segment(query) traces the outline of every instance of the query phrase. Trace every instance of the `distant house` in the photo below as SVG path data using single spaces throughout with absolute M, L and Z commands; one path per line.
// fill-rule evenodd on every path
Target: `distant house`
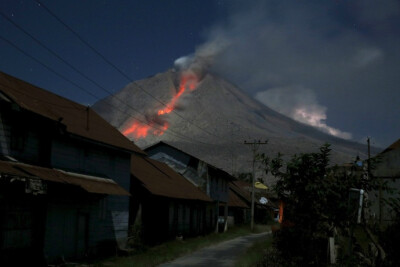
M 211 230 L 207 227 L 207 223 L 210 219 L 210 212 L 212 212 L 212 201 L 206 194 L 164 163 L 152 159 L 139 156 L 132 156 L 132 167 L 131 171 L 133 180 L 132 184 L 131 225 L 134 225 L 134 221 L 140 222 L 143 238 L 146 243 L 152 244 L 178 237 L 188 237 L 206 233 Z
M 78 258 L 102 252 L 114 244 L 117 240 L 127 238 L 129 218 L 131 154 L 145 155 L 142 151 L 91 109 L 0 72 L 0 244 L 1 248 L 0 261 L 5 265 L 10 262 L 14 264 L 26 260 L 31 265 L 39 265 L 59 259 Z
M 382 199 L 399 198 L 400 196 L 400 138 L 383 151 L 377 155 L 378 162 L 376 166 L 372 166 L 372 173 L 374 178 L 378 178 L 381 182 L 394 190 L 393 192 L 387 192 L 383 191 L 382 195 Z M 369 198 L 371 202 L 371 208 L 372 216 L 378 219 L 381 213 L 382 217 L 382 224 L 388 224 L 392 223 L 395 219 L 396 215 L 392 208 L 383 201 L 381 203 L 382 211 L 380 211 L 379 198 L 379 191 L 369 192 Z
M 228 183 L 234 178 L 226 172 L 200 159 L 164 142 L 159 142 L 145 149 L 145 150 L 151 158 L 165 163 L 177 172 L 184 176 L 189 181 L 193 184 L 198 187 L 212 199 L 214 203 L 214 212 L 213 216 L 210 216 L 210 221 L 207 221 L 207 228 L 210 225 L 214 225 L 215 229 L 226 230 L 227 228 L 228 204 Z
M 264 223 L 268 220 L 276 217 L 278 212 L 278 201 L 276 197 L 270 192 L 262 189 L 255 188 L 255 210 L 254 221 L 260 223 Z M 230 190 L 236 194 L 238 198 L 248 205 L 249 208 L 251 208 L 251 194 L 252 190 L 251 183 L 239 180 L 236 180 L 229 183 Z M 235 221 L 250 221 L 250 209 L 244 209 L 240 215 L 244 213 L 244 217 L 238 215 L 237 211 L 236 214 Z

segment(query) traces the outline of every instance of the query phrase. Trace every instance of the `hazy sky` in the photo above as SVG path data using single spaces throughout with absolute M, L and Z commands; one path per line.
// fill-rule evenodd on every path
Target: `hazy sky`
M 158 1 L 42 1 L 43 7 L 35 1 L 2 0 L 0 4 L 0 70 L 83 104 L 90 104 L 107 95 L 107 91 L 116 92 L 132 80 L 137 80 L 166 70 L 174 65 L 174 61 L 182 56 L 206 58 L 209 62 L 210 70 L 230 80 L 268 106 L 299 121 L 310 124 L 332 134 L 362 142 L 369 135 L 376 145 L 387 146 L 400 137 L 400 0 L 376 1 L 369 0 L 351 1 L 232 1 L 190 0 Z M 121 74 L 103 60 L 47 12 L 46 7 L 125 74 Z M 34 57 L 48 67 L 96 96 L 92 96 L 63 79 L 33 60 L 30 56 Z M 5 18 L 11 20 L 58 56 L 53 55 Z M 67 62 L 103 88 L 98 87 L 61 61 L 57 56 Z

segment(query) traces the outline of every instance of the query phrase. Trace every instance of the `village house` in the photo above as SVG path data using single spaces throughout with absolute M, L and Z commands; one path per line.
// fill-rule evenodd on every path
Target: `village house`
M 0 266 L 28 262 L 32 267 L 50 262 L 82 257 L 114 250 L 116 241 L 127 238 L 129 220 L 131 155 L 144 155 L 146 154 L 91 109 L 0 72 L 0 247 Z
M 132 156 L 132 169 L 131 167 L 132 179 L 131 225 L 139 228 L 143 241 L 148 244 L 153 244 L 176 238 L 185 238 L 210 232 L 206 222 L 210 220 L 209 215 L 212 208 L 212 200 L 198 188 L 191 183 L 164 163 L 152 159 L 139 156 Z
M 199 188 L 213 200 L 214 205 L 214 209 L 209 211 L 211 213 L 206 216 L 210 219 L 206 221 L 206 228 L 214 227 L 215 231 L 227 231 L 228 203 L 228 193 L 229 190 L 228 183 L 234 178 L 226 172 L 214 166 L 167 143 L 161 141 L 145 149 L 149 157 L 151 158 L 165 163 L 174 170 L 185 177 L 186 179 Z
M 372 217 L 380 221 L 381 224 L 386 225 L 393 223 L 398 215 L 389 204 L 384 201 L 384 199 L 389 200 L 392 198 L 400 199 L 400 138 L 376 156 L 377 161 L 375 165 L 371 166 L 372 178 L 377 179 L 381 184 L 383 189 L 379 192 L 380 190 L 369 192 L 368 196 L 371 203 L 370 212 Z M 385 185 L 393 190 L 390 191 L 384 190 Z
M 276 197 L 269 191 L 265 189 L 255 188 L 254 217 L 254 221 L 257 223 L 266 223 L 270 220 L 276 218 L 278 214 L 278 201 Z M 244 181 L 240 180 L 236 180 L 229 183 L 229 187 L 233 194 L 243 202 L 249 207 L 251 207 L 251 198 L 252 188 L 251 183 Z M 250 209 L 245 208 L 241 207 L 236 207 L 230 212 L 229 216 L 234 216 L 236 222 L 249 222 L 251 218 Z

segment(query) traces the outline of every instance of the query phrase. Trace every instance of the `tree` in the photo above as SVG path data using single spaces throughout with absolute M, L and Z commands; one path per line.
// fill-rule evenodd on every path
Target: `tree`
M 274 243 L 284 258 L 291 259 L 297 264 L 304 265 L 320 265 L 326 261 L 327 241 L 328 237 L 333 236 L 333 231 L 338 227 L 348 227 L 352 223 L 349 219 L 348 198 L 350 188 L 360 188 L 363 180 L 355 175 L 349 175 L 345 172 L 339 172 L 337 168 L 328 168 L 329 163 L 330 145 L 326 144 L 321 147 L 319 152 L 296 155 L 284 166 L 281 154 L 271 160 L 263 155 L 267 174 L 269 172 L 278 179 L 274 189 L 280 199 L 285 203 L 284 216 L 284 227 L 278 232 Z
M 398 227 L 400 223 L 400 198 L 383 199 L 398 211 L 399 219 L 395 224 L 383 232 L 371 222 L 364 220 L 357 226 L 357 230 L 365 236 L 368 246 L 373 248 L 374 253 L 361 249 L 359 240 L 355 238 L 354 231 L 357 220 L 358 200 L 352 202 L 350 196 L 351 189 L 363 189 L 369 192 L 376 191 L 380 188 L 387 192 L 393 190 L 373 176 L 370 172 L 379 161 L 379 157 L 369 160 L 369 169 L 365 169 L 356 162 L 350 165 L 329 167 L 330 144 L 321 145 L 319 152 L 294 155 L 285 165 L 280 154 L 272 160 L 263 154 L 259 155 L 263 162 L 266 173 L 270 173 L 278 179 L 274 189 L 278 196 L 285 204 L 283 220 L 280 231 L 276 232 L 274 239 L 274 245 L 283 261 L 285 266 L 323 266 L 327 264 L 327 246 L 329 237 L 336 235 L 340 241 L 342 249 L 340 265 L 345 263 L 349 266 L 396 266 L 399 262 L 398 249 Z

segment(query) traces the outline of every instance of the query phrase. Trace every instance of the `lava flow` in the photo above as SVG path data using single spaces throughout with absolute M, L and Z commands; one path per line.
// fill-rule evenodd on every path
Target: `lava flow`
M 165 118 L 162 118 L 162 116 L 170 113 L 175 109 L 177 103 L 183 94 L 189 91 L 193 91 L 197 86 L 199 82 L 198 77 L 191 71 L 185 71 L 181 73 L 180 82 L 179 86 L 178 91 L 166 105 L 161 109 L 157 110 L 153 116 L 148 116 L 153 119 L 149 119 L 146 123 L 135 120 L 132 123 L 131 121 L 129 126 L 122 132 L 125 136 L 130 137 L 137 139 L 145 138 L 150 133 L 159 136 L 163 134 L 168 129 L 169 125 Z

